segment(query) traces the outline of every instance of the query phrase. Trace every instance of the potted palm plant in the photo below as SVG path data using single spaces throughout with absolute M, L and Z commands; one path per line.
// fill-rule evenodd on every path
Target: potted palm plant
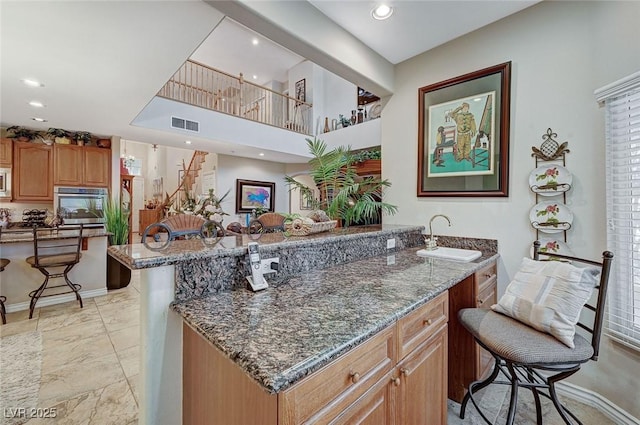
M 338 220 L 345 226 L 356 223 L 368 222 L 374 219 L 382 212 L 389 214 L 395 214 L 397 207 L 382 201 L 383 189 L 392 185 L 388 180 L 373 176 L 359 177 L 354 165 L 355 161 L 349 147 L 338 147 L 328 151 L 325 141 L 316 139 L 306 139 L 310 152 L 313 157 L 309 162 L 311 168 L 310 174 L 320 192 L 320 198 L 312 200 L 312 208 L 324 210 L 331 220 Z M 285 176 L 285 181 L 290 187 L 299 189 L 301 193 L 310 193 L 312 189 L 289 176 Z
M 92 137 L 91 133 L 84 131 L 79 131 L 75 133 L 74 133 L 73 137 L 79 147 L 90 143 Z
M 105 220 L 105 230 L 111 234 L 108 237 L 109 245 L 124 245 L 128 243 L 129 234 L 128 213 L 122 206 L 118 198 L 109 198 L 103 206 L 103 212 Z M 131 270 L 111 256 L 107 254 L 107 289 L 119 289 L 125 287 L 129 284 L 131 277 Z

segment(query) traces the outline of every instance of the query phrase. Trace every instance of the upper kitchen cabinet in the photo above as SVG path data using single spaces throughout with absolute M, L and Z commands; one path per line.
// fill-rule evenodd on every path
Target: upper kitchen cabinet
M 0 167 L 10 168 L 12 164 L 12 144 L 13 140 L 10 138 L 0 138 Z
M 54 184 L 66 186 L 79 186 L 108 187 L 110 183 L 111 150 L 102 148 L 85 146 L 69 145 L 64 145 L 56 144 L 54 147 Z
M 53 201 L 53 147 L 48 145 L 25 142 L 14 142 L 13 147 L 13 201 L 24 202 L 49 201 Z

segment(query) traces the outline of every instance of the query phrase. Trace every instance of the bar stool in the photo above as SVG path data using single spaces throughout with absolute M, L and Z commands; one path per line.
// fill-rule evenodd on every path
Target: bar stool
M 6 301 L 6 297 L 2 296 L 0 296 L 0 314 L 2 322 L 2 324 L 6 324 L 6 311 L 4 303 Z M 2 258 L 0 258 L 0 272 L 4 271 L 4 269 L 10 262 L 10 260 Z
M 82 241 L 83 225 L 56 230 L 44 228 L 33 228 L 34 255 L 26 259 L 27 263 L 41 272 L 45 277 L 44 282 L 35 290 L 28 293 L 31 299 L 29 319 L 31 319 L 37 302 L 39 298 L 65 294 L 73 292 L 80 304 L 80 308 L 83 308 L 83 303 L 79 292 L 81 285 L 73 283 L 68 279 L 68 274 L 81 258 L 80 252 Z M 64 278 L 65 284 L 48 287 L 49 278 Z M 69 290 L 52 294 L 42 295 L 46 289 L 62 288 L 67 286 Z M 64 267 L 64 271 L 53 273 L 47 269 Z

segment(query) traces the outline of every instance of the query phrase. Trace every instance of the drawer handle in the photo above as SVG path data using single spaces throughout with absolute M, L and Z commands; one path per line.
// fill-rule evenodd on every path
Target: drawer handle
M 491 278 L 495 275 L 492 273 L 486 273 L 485 272 L 484 277 L 489 278 Z
M 425 325 L 430 326 L 432 323 L 432 319 L 426 319 L 423 321 L 423 325 Z
M 405 376 L 405 377 L 409 375 L 409 370 L 405 368 L 401 368 L 400 370 L 403 376 Z
M 401 382 L 399 377 L 394 377 L 396 378 L 391 378 L 391 382 L 396 386 L 399 386 Z
M 484 300 L 479 298 L 477 300 L 477 304 L 478 306 L 482 305 L 491 298 L 491 294 L 490 296 L 487 296 Z
M 350 375 L 352 383 L 357 383 L 360 379 L 360 374 L 357 372 L 351 372 Z

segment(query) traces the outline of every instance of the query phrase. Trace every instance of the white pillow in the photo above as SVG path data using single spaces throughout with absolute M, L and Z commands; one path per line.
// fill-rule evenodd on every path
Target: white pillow
M 592 292 L 598 281 L 599 270 L 593 267 L 579 268 L 567 263 L 556 261 L 535 261 L 524 257 L 519 271 L 515 275 L 513 281 L 509 284 L 499 302 L 491 307 L 495 311 L 509 316 L 538 330 L 552 335 L 570 348 L 574 348 L 575 326 L 579 318 L 580 312 L 585 303 L 589 300 Z

